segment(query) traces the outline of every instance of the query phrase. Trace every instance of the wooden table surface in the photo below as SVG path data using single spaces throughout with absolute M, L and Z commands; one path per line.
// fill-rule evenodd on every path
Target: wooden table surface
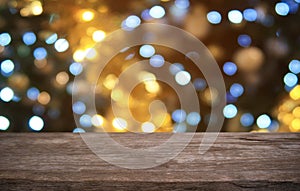
M 87 146 L 78 134 L 66 133 L 0 133 L 0 190 L 123 190 L 250 190 L 300 190 L 300 134 L 294 133 L 261 133 L 220 133 L 214 145 L 203 156 L 198 153 L 199 144 L 204 134 L 200 133 L 195 135 L 191 142 L 178 156 L 167 163 L 151 169 L 137 170 L 124 169 L 110 164 L 97 157 Z M 140 134 L 123 134 L 114 133 L 110 135 L 118 141 L 127 146 L 136 147 L 150 146 L 163 141 L 171 135 L 163 133 L 149 135 L 150 139 L 157 142 L 145 141 L 149 138 L 141 138 Z

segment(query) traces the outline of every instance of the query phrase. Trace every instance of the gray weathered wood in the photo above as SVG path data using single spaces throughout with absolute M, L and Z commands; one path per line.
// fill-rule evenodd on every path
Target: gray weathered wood
M 233 133 L 221 133 L 215 143 L 205 155 L 198 155 L 198 147 L 203 133 L 196 134 L 189 146 L 178 156 L 167 163 L 151 169 L 143 170 L 133 170 L 123 169 L 104 162 L 88 149 L 78 134 L 64 133 L 48 133 L 40 134 L 28 133 L 24 134 L 4 133 L 0 135 L 0 190 L 130 190 L 246 190 L 300 190 L 300 134 L 281 134 Z M 137 134 L 115 134 L 110 135 L 123 144 L 132 147 L 142 147 L 154 145 L 168 138 L 170 134 L 163 133 L 146 136 Z M 155 143 L 150 141 L 154 139 Z

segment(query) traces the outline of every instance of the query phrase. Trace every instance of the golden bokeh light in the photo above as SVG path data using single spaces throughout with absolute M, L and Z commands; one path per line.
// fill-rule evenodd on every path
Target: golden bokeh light
M 300 98 L 300 85 L 297 85 L 297 86 L 293 88 L 290 92 L 290 97 L 294 100 L 299 100 Z
M 56 82 L 61 85 L 65 85 L 69 80 L 69 75 L 65 72 L 59 72 L 56 76 Z
M 44 91 L 40 93 L 38 97 L 38 102 L 44 105 L 46 105 L 50 102 L 51 98 L 49 94 L 46 92 Z
M 97 114 L 93 116 L 91 120 L 92 124 L 96 127 L 103 127 L 104 121 L 104 117 L 98 114 Z
M 101 30 L 96 30 L 98 31 L 94 31 L 92 35 L 92 37 L 95 42 L 99 42 L 104 40 L 106 36 L 106 33 L 105 32 Z

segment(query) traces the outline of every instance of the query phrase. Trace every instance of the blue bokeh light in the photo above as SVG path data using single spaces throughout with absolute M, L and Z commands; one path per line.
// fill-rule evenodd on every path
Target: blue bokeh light
M 0 36 L 0 46 L 5 46 L 9 45 L 9 44 L 11 41 L 11 37 L 9 33 L 1 33 Z
M 86 114 L 85 114 L 81 116 L 79 120 L 81 126 L 84 127 L 91 127 L 92 125 L 91 118 L 92 117 Z
M 86 110 L 86 106 L 83 102 L 79 101 L 78 101 L 74 103 L 73 102 L 72 108 L 73 112 L 77 114 L 83 114 Z
M 85 130 L 81 128 L 75 128 L 73 131 L 73 133 L 85 133 Z
M 172 75 L 175 75 L 179 72 L 184 70 L 184 66 L 182 64 L 178 63 L 175 63 L 169 66 L 169 70 Z
M 228 76 L 232 76 L 233 75 L 237 72 L 237 68 L 236 64 L 235 64 L 232 62 L 227 62 L 223 65 L 223 69 L 224 73 L 228 75 Z
M 40 92 L 37 88 L 33 87 L 32 87 L 28 89 L 27 92 L 27 96 L 30 100 L 34 101 L 37 100 L 38 96 L 39 96 Z
M 58 38 L 58 35 L 55 33 L 54 33 L 51 35 L 45 40 L 46 44 L 54 44 Z
M 238 38 L 238 44 L 243 47 L 247 47 L 250 46 L 250 45 L 252 41 L 250 36 L 248 35 L 244 35 L 246 34 L 242 35 L 239 35 Z
M 186 132 L 187 128 L 186 124 L 184 123 L 177 123 L 174 125 L 173 132 L 176 133 L 182 133 Z
M 207 86 L 207 84 L 205 80 L 201 78 L 196 78 L 193 82 L 193 84 L 196 90 L 201 91 L 199 90 L 204 90 Z
M 26 32 L 25 34 L 24 32 L 22 39 L 24 43 L 25 44 L 27 45 L 31 45 L 35 43 L 37 38 L 36 39 L 36 35 L 32 32 Z
M 246 113 L 242 115 L 240 119 L 240 123 L 245 127 L 249 127 L 249 126 L 253 125 L 254 121 L 254 119 L 253 115 L 249 113 Z
M 293 60 L 289 63 L 289 67 L 288 65 L 290 71 L 295 74 L 299 74 L 300 72 L 300 61 L 298 60 Z
M 271 122 L 271 118 L 266 114 L 263 114 L 259 116 L 256 121 L 258 127 L 261 128 L 268 128 L 270 126 Z
M 246 21 L 252 22 L 256 21 L 258 15 L 256 10 L 251 8 L 247 9 L 246 8 L 243 12 L 243 16 Z
M 156 67 L 161 67 L 163 66 L 165 61 L 163 56 L 159 55 L 154 55 L 150 58 L 149 62 L 151 66 Z
M 237 83 L 234 83 L 230 88 L 230 94 L 235 97 L 236 97 L 236 98 L 241 96 L 244 92 L 244 89 L 242 85 Z
M 140 47 L 139 53 L 142 57 L 147 58 L 149 58 L 155 54 L 155 50 L 153 46 L 149 45 L 144 45 Z
M 83 70 L 83 68 L 81 64 L 79 63 L 76 62 L 72 63 L 69 67 L 69 69 L 70 73 L 74 75 L 75 76 L 79 75 Z
M 224 117 L 227 118 L 234 118 L 237 114 L 238 111 L 235 105 L 231 104 L 229 104 L 225 106 L 223 110 Z
M 172 117 L 172 118 L 175 122 L 180 123 L 184 121 L 185 121 L 186 117 L 186 112 L 183 110 L 179 109 L 174 111 L 173 110 Z
M 37 48 L 36 48 L 33 53 L 34 57 L 38 60 L 41 60 L 46 58 L 47 54 L 47 52 L 45 48 L 41 47 Z
M 298 78 L 295 74 L 291 73 L 287 73 L 284 77 L 283 82 L 284 80 L 285 85 L 289 86 L 287 87 L 292 87 L 296 85 L 298 81 Z
M 158 5 L 154 6 L 150 9 L 149 13 L 150 15 L 150 16 L 157 19 L 161 18 L 165 15 L 165 11 L 163 7 Z
M 175 6 L 180 9 L 187 9 L 190 5 L 190 4 L 189 0 L 175 0 Z
M 287 4 L 283 2 L 278 2 L 275 6 L 275 10 L 277 14 L 281 16 L 285 16 L 288 15 L 289 11 L 290 11 L 289 8 L 288 4 Z
M 222 18 L 221 14 L 219 12 L 215 11 L 210 11 L 207 15 L 207 20 L 212 24 L 219 24 L 221 22 Z
M 190 125 L 195 126 L 199 124 L 201 120 L 201 117 L 199 113 L 195 112 L 192 112 L 188 114 L 186 118 L 186 122 Z
M 134 28 L 138 27 L 141 23 L 141 21 L 139 17 L 135 15 L 130 15 L 132 16 L 127 17 L 125 21 L 126 26 L 130 28 Z
M 1 67 L 1 73 L 4 73 L 6 77 L 8 75 L 6 74 L 11 74 L 13 71 L 15 67 L 14 63 L 10 60 L 4 60 L 3 62 L 2 60 Z

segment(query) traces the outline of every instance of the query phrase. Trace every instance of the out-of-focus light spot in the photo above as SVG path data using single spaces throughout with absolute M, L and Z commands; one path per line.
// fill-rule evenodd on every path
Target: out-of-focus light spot
M 8 129 L 10 125 L 10 121 L 5 117 L 4 116 L 0 116 L 0 130 L 4 131 Z
M 37 88 L 33 87 L 32 87 L 28 89 L 27 92 L 27 96 L 30 100 L 34 101 L 37 100 L 38 97 L 40 92 L 39 91 Z
M 284 77 L 283 82 L 284 80 L 284 82 L 288 87 L 292 87 L 296 85 L 298 81 L 298 78 L 295 74 L 291 73 L 287 73 Z
M 85 10 L 84 12 L 83 10 L 81 17 L 82 21 L 88 22 L 89 21 L 93 20 L 94 16 L 94 12 L 89 10 Z
M 120 89 L 115 89 L 117 88 L 113 89 L 111 93 L 111 97 L 114 101 L 118 102 L 122 100 L 124 95 L 122 90 Z
M 205 80 L 201 78 L 196 78 L 193 82 L 195 89 L 199 91 L 202 90 L 204 90 L 207 86 L 207 84 Z
M 47 43 L 45 44 L 51 44 L 56 43 L 54 42 L 58 39 L 58 35 L 55 33 L 51 35 L 47 38 L 46 38 L 45 42 Z
M 207 20 L 212 24 L 219 24 L 221 22 L 222 18 L 220 13 L 216 11 L 212 11 L 208 13 L 207 16 Z
M 237 97 L 234 97 L 233 94 L 232 96 L 230 92 L 227 92 L 226 95 L 226 99 L 227 103 L 233 103 L 237 101 Z
M 145 82 L 145 87 L 146 91 L 150 92 L 148 93 L 154 93 L 152 94 L 159 93 L 157 92 L 161 89 L 160 88 L 159 84 L 155 81 L 145 81 L 144 84 Z
M 185 121 L 186 117 L 186 112 L 183 110 L 179 109 L 174 111 L 173 111 L 172 115 L 172 119 L 177 123 L 181 123 L 181 122 Z
M 242 22 L 243 18 L 243 17 L 242 13 L 238 10 L 232 10 L 228 12 L 228 17 L 229 21 L 235 24 L 238 24 Z
M 175 124 L 173 130 L 174 133 L 182 133 L 186 132 L 187 128 L 186 124 L 184 123 L 177 123 L 179 124 Z
M 76 50 L 73 54 L 73 58 L 76 62 L 80 62 L 81 61 L 85 58 L 86 54 L 87 53 L 83 50 Z
M 99 42 L 104 40 L 106 36 L 106 33 L 105 32 L 101 30 L 96 30 L 98 31 L 94 31 L 92 37 L 95 42 Z
M 32 32 L 27 32 L 23 34 L 22 41 L 23 39 L 24 44 L 29 45 L 31 45 L 35 43 L 36 41 L 36 35 Z
M 33 53 L 34 57 L 38 60 L 42 60 L 42 59 L 46 58 L 47 54 L 47 52 L 45 48 L 41 47 L 37 48 L 36 48 Z
M 195 126 L 199 124 L 201 120 L 201 117 L 199 113 L 195 112 L 192 112 L 188 114 L 186 118 L 186 122 L 190 125 Z
M 0 92 L 0 96 L 1 100 L 5 102 L 9 102 L 13 99 L 14 95 L 14 93 L 12 89 L 8 87 L 3 88 Z
M 84 103 L 80 101 L 75 102 L 72 106 L 72 109 L 74 113 L 81 115 L 82 114 L 86 111 L 86 107 Z
M 43 115 L 45 111 L 45 107 L 41 105 L 34 105 L 32 109 L 33 113 L 36 115 Z
M 299 6 L 299 4 L 295 1 L 297 0 L 292 1 L 294 0 L 286 0 L 288 1 L 284 1 L 288 4 L 289 8 L 289 12 L 290 14 L 294 14 L 297 13 Z
M 295 108 L 294 108 L 293 112 L 292 112 L 294 116 L 294 117 L 299 118 L 300 118 L 300 106 L 299 106 Z
M 257 118 L 256 123 L 259 128 L 266 128 L 270 126 L 271 122 L 271 118 L 266 114 L 263 114 L 261 115 Z
M 232 96 L 237 97 L 239 97 L 243 94 L 244 90 L 243 86 L 241 84 L 235 83 L 230 87 L 230 92 Z
M 82 127 L 91 127 L 92 125 L 91 118 L 92 117 L 86 114 L 85 114 L 83 115 L 79 118 L 79 122 Z
M 190 82 L 191 78 L 190 72 L 189 74 L 187 71 L 181 71 L 177 73 L 176 72 L 175 79 L 175 80 L 178 84 L 183 86 L 188 84 Z
M 268 126 L 268 130 L 272 132 L 276 132 L 279 128 L 279 123 L 277 121 L 273 120 L 272 121 L 269 127 Z
M 154 6 L 150 9 L 149 13 L 150 15 L 150 16 L 157 19 L 161 18 L 165 15 L 165 11 L 164 8 L 158 5 Z
M 85 51 L 86 53 L 85 54 L 86 58 L 90 59 L 91 60 L 95 58 L 96 58 L 97 54 L 97 50 L 96 52 L 95 48 L 89 48 Z
M 62 39 L 59 39 L 55 42 L 54 47 L 55 48 L 57 52 L 62 52 L 66 51 L 69 47 L 69 43 L 66 39 L 60 38 Z
M 281 16 L 285 16 L 288 15 L 289 11 L 289 8 L 288 4 L 287 4 L 283 2 L 278 2 L 275 6 L 275 10 L 277 14 Z
M 118 82 L 118 80 L 117 76 L 114 75 L 114 74 L 111 74 L 107 75 L 107 76 L 104 81 L 103 84 L 107 89 L 112 90 Z
M 182 64 L 178 63 L 173 63 L 175 64 L 170 65 L 169 70 L 172 75 L 176 75 L 177 73 L 184 70 L 184 66 Z
M 85 133 L 85 130 L 81 128 L 75 128 L 73 131 L 73 133 Z
M 142 11 L 141 15 L 142 19 L 146 20 L 147 21 L 152 19 L 151 15 L 150 17 L 149 9 L 144 9 L 146 10 Z
M 132 16 L 127 17 L 125 21 L 125 25 L 130 28 L 134 28 L 138 27 L 141 23 L 141 21 L 139 17 L 135 15 L 130 15 Z
M 248 35 L 239 35 L 238 40 L 238 44 L 243 47 L 247 47 L 250 46 L 250 45 L 252 41 L 250 36 Z
M 11 41 L 11 35 L 10 37 L 9 33 L 3 33 L 1 34 L 0 35 L 0 45 L 3 46 L 7 46 Z
M 237 68 L 236 64 L 235 64 L 232 62 L 227 62 L 223 65 L 223 69 L 224 73 L 228 75 L 228 76 L 232 76 L 233 75 L 237 72 Z
M 225 106 L 223 110 L 223 115 L 224 113 L 225 118 L 234 118 L 237 114 L 238 111 L 235 105 L 231 104 L 229 104 Z
M 291 122 L 290 129 L 293 133 L 294 132 L 300 131 L 300 119 L 298 118 L 295 119 Z
M 15 67 L 14 63 L 10 60 L 4 60 L 1 64 L 1 72 L 5 73 L 3 74 L 8 74 L 12 73 Z
M 297 100 L 300 99 L 300 85 L 295 86 L 292 90 L 291 90 L 289 94 L 290 96 L 293 100 Z
M 69 67 L 69 69 L 70 73 L 74 75 L 75 76 L 79 75 L 82 71 L 83 69 L 82 65 L 79 63 L 76 62 L 72 63 Z
M 146 122 L 142 123 L 142 124 L 141 128 L 143 132 L 147 133 L 151 133 L 155 131 L 155 125 L 153 123 L 149 122 Z
M 38 116 L 33 116 L 29 119 L 29 123 L 28 123 L 30 128 L 35 131 L 39 131 L 42 130 L 43 126 L 44 128 L 44 122 L 42 118 Z
M 43 10 L 42 5 L 40 1 L 33 1 L 31 4 L 31 10 L 32 14 L 36 16 L 42 14 Z
M 300 61 L 298 60 L 292 60 L 289 64 L 289 69 L 291 72 L 295 74 L 299 74 L 300 72 Z
M 127 125 L 127 121 L 125 119 L 121 118 L 114 118 L 112 122 L 113 127 L 117 129 L 118 130 L 122 131 L 126 129 Z
M 155 75 L 152 73 L 144 71 L 141 71 L 138 76 L 139 80 L 144 82 L 151 81 L 155 81 L 156 79 Z
M 190 5 L 190 4 L 189 0 L 175 0 L 175 6 L 180 9 L 187 9 Z
M 258 15 L 256 10 L 254 9 L 248 8 L 250 9 L 245 9 L 243 12 L 243 16 L 246 21 L 253 22 L 256 20 Z
M 135 53 L 133 53 L 129 54 L 129 55 L 125 57 L 125 60 L 129 60 L 132 59 L 135 55 Z
M 153 46 L 149 45 L 144 45 L 140 47 L 139 52 L 140 55 L 145 58 L 149 58 L 155 54 L 155 50 Z
M 102 127 L 104 123 L 104 117 L 98 114 L 97 114 L 93 116 L 91 120 L 93 126 L 98 127 Z
M 247 127 L 251 126 L 254 122 L 254 118 L 252 114 L 248 113 L 246 113 L 242 115 L 240 119 L 240 123 L 244 126 Z
M 69 76 L 66 72 L 62 71 L 64 72 L 59 72 L 56 76 L 56 82 L 61 85 L 65 85 L 69 80 Z
M 165 61 L 163 56 L 159 55 L 153 55 L 150 59 L 149 61 L 151 66 L 155 67 L 159 67 L 163 66 L 163 65 Z
M 50 102 L 51 98 L 49 94 L 46 92 L 44 91 L 40 93 L 38 97 L 38 102 L 44 105 L 48 104 Z

